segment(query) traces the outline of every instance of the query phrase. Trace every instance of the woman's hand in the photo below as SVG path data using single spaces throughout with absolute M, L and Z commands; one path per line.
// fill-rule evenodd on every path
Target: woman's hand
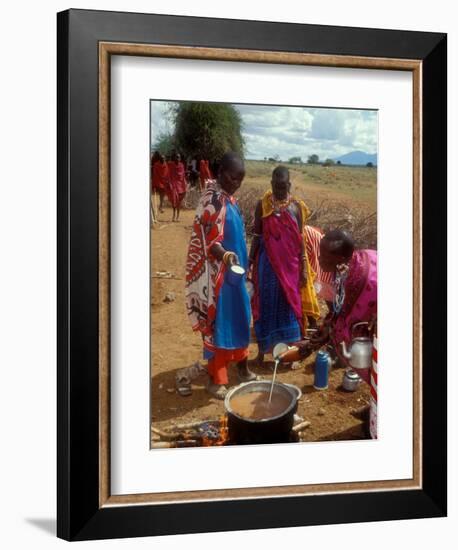
M 216 243 L 210 248 L 210 252 L 217 260 L 222 261 L 228 266 L 235 265 L 239 265 L 239 260 L 237 256 L 234 252 L 226 250 L 223 247 L 220 243 Z
M 227 265 L 231 266 L 234 265 L 239 265 L 239 260 L 237 256 L 234 252 L 230 252 L 227 257 Z
M 326 343 L 327 343 L 330 337 L 330 326 L 328 323 L 324 323 L 317 334 L 310 340 L 310 344 L 315 347 L 320 347 Z

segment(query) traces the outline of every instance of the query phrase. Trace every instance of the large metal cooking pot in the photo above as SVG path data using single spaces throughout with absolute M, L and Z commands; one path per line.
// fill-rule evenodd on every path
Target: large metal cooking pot
M 297 411 L 298 401 L 302 394 L 300 389 L 295 386 L 278 382 L 274 383 L 273 394 L 281 394 L 289 399 L 289 404 L 285 410 L 279 415 L 258 420 L 246 418 L 241 416 L 232 410 L 231 401 L 233 397 L 252 392 L 266 392 L 267 396 L 270 391 L 271 385 L 270 381 L 265 380 L 263 381 L 255 381 L 244 383 L 231 389 L 226 395 L 224 403 L 228 419 L 229 439 L 236 444 L 282 443 L 290 441 L 290 436 L 294 421 L 294 415 Z

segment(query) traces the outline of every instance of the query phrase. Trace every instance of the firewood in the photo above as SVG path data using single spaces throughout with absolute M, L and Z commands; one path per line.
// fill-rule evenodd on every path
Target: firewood
M 297 433 L 301 432 L 302 431 L 311 425 L 311 422 L 309 421 L 305 421 L 293 426 L 292 430 Z
M 180 434 L 178 433 L 165 432 L 165 431 L 152 427 L 151 430 L 154 434 L 158 435 L 162 440 L 167 441 L 171 441 L 175 440 L 180 437 Z
M 153 449 L 162 448 L 171 448 L 173 447 L 173 443 L 172 442 L 160 441 L 158 442 L 154 442 L 152 443 L 152 447 Z
M 173 427 L 178 430 L 186 430 L 194 428 L 199 427 L 204 424 L 219 424 L 219 420 L 211 420 L 205 421 L 199 420 L 193 422 L 181 424 L 177 424 Z
M 179 431 L 166 431 L 162 430 L 152 427 L 151 429 L 152 433 L 158 436 L 161 440 L 166 441 L 175 441 L 181 439 L 186 440 L 201 436 L 198 432 L 194 431 L 189 433 L 184 434 L 182 429 L 177 426 L 179 429 Z
M 195 439 L 190 439 L 188 440 L 167 441 L 153 442 L 152 447 L 153 449 L 160 448 L 177 448 L 194 447 L 199 446 L 199 442 Z

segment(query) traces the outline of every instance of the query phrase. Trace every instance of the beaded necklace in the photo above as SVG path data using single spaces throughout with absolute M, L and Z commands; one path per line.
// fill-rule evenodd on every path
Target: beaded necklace
M 345 283 L 349 273 L 349 269 L 347 264 L 339 264 L 336 268 L 336 272 L 334 284 L 335 289 L 335 293 L 333 303 L 333 309 L 334 315 L 338 315 L 341 311 L 345 300 Z
M 275 215 L 279 216 L 282 210 L 283 210 L 289 206 L 291 202 L 292 198 L 290 194 L 288 192 L 287 198 L 282 200 L 275 199 L 274 195 L 272 194 L 271 198 L 271 202 L 274 215 Z

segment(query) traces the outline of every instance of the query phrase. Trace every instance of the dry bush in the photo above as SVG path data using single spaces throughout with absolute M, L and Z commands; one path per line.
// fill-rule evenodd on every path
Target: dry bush
M 248 240 L 250 240 L 254 230 L 254 219 L 256 206 L 261 197 L 258 189 L 248 189 L 243 189 L 238 197 L 238 202 L 244 219 Z
M 308 223 L 325 231 L 332 229 L 340 229 L 348 231 L 352 236 L 355 242 L 357 248 L 366 249 L 377 249 L 377 212 L 370 212 L 366 209 L 357 207 L 352 208 L 336 200 L 325 199 L 318 203 L 308 203 L 312 213 L 309 218 Z
M 197 186 L 189 188 L 186 194 L 185 198 L 183 202 L 183 208 L 188 209 L 194 210 L 197 208 L 201 194 L 199 189 L 198 186 Z
M 377 219 L 376 212 L 370 212 L 366 209 L 358 207 L 351 208 L 337 200 L 328 199 L 324 199 L 320 202 L 308 201 L 308 205 L 311 210 L 311 215 L 309 218 L 308 223 L 325 231 L 338 228 L 348 231 L 354 239 L 357 248 L 370 249 L 377 249 Z M 242 190 L 238 200 L 244 219 L 249 242 L 253 233 L 255 208 L 257 203 L 260 198 L 259 191 L 255 189 Z
M 338 228 L 348 231 L 354 238 L 357 248 L 370 249 L 377 249 L 377 217 L 376 212 L 358 206 L 350 207 L 338 200 L 326 198 L 320 201 L 306 200 L 311 212 L 308 223 L 325 231 Z M 254 218 L 256 205 L 262 195 L 259 189 L 246 187 L 241 190 L 238 196 L 238 201 L 244 218 L 248 242 L 251 242 L 254 226 Z M 187 193 L 184 208 L 196 209 L 200 196 L 199 188 L 193 188 Z M 296 195 L 301 196 L 300 190 Z

